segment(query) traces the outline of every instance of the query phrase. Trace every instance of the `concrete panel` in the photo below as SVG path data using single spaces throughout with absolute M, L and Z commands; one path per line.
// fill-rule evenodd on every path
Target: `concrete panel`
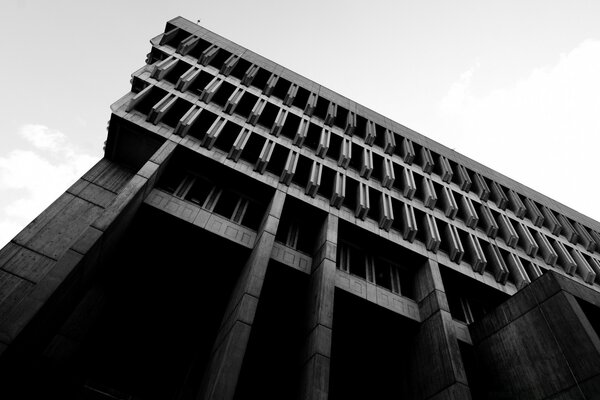
M 103 210 L 102 208 L 84 200 L 79 198 L 74 198 L 67 206 L 62 209 L 60 214 L 40 230 L 34 238 L 27 242 L 27 247 L 33 250 L 52 258 L 56 259 L 68 249 L 83 231 L 88 226 L 102 214 Z
M 273 250 L 271 256 L 271 258 L 284 264 L 307 274 L 310 274 L 312 262 L 312 258 L 294 249 L 288 247 L 280 243 L 275 242 L 273 246 Z
M 32 282 L 38 282 L 55 264 L 56 260 L 35 252 L 10 242 L 2 251 L 0 255 L 0 265 L 1 269 L 15 275 Z

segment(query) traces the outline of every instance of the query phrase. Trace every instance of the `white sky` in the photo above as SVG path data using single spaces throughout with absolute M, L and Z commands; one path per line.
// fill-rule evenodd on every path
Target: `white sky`
M 101 157 L 110 105 L 129 90 L 129 75 L 143 65 L 151 38 L 162 32 L 167 20 L 179 15 L 200 23 L 207 28 L 545 194 L 599 221 L 597 169 L 600 123 L 600 1 L 567 0 L 432 1 L 345 1 L 309 0 L 289 2 L 281 0 L 223 1 L 46 1 L 4 0 L 0 13 L 0 173 L 0 246 L 7 242 Z

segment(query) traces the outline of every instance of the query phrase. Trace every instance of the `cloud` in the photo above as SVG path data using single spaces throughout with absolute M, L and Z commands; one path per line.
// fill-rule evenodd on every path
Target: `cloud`
M 43 150 L 45 149 L 54 152 L 69 151 L 73 150 L 66 144 L 66 136 L 61 132 L 54 130 L 42 125 L 31 124 L 21 127 L 20 135 L 28 141 L 35 147 Z
M 442 123 L 438 132 L 444 132 L 444 136 L 438 138 L 465 154 L 588 215 L 600 217 L 593 199 L 583 193 L 586 179 L 594 182 L 600 141 L 600 119 L 598 113 L 600 106 L 600 41 L 587 39 L 567 54 L 561 54 L 556 63 L 531 70 L 526 79 L 515 82 L 507 87 L 497 89 L 475 96 L 473 86 L 476 81 L 478 65 L 469 69 L 451 86 L 439 106 Z
M 54 130 L 42 125 L 31 125 L 22 126 L 19 133 L 29 144 L 28 148 L 14 149 L 5 156 L 0 156 L 0 192 L 4 195 L 0 199 L 0 247 L 5 244 L 61 194 L 78 178 L 97 161 L 96 157 L 84 153 L 70 143 L 67 136 L 61 132 Z
M 442 100 L 440 108 L 443 114 L 448 115 L 461 112 L 464 105 L 469 99 L 469 91 L 471 84 L 472 78 L 476 70 L 480 67 L 480 63 L 478 62 L 468 70 L 461 74 L 458 81 L 452 84 L 446 96 Z

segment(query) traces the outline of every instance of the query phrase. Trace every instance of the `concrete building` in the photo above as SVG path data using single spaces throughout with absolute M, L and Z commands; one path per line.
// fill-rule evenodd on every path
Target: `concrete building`
M 575 211 L 283 67 L 182 18 L 174 18 L 154 40 L 145 65 L 132 75 L 130 92 L 113 104 L 104 158 L 0 251 L 0 398 L 123 399 L 539 399 L 600 399 L 600 224 Z

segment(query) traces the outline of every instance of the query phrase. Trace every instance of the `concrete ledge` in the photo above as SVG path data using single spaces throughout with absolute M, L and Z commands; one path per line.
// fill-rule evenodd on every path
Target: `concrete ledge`
M 312 258 L 307 255 L 296 250 L 288 247 L 278 242 L 274 242 L 273 249 L 271 255 L 271 259 L 275 260 L 283 264 L 293 268 L 307 274 L 310 274 L 311 266 L 313 262 Z
M 393 293 L 383 288 L 370 284 L 366 281 L 342 271 L 336 269 L 336 276 L 335 287 L 384 307 L 400 315 L 416 321 L 421 321 L 421 317 L 419 313 L 419 307 L 417 303 L 410 299 Z

